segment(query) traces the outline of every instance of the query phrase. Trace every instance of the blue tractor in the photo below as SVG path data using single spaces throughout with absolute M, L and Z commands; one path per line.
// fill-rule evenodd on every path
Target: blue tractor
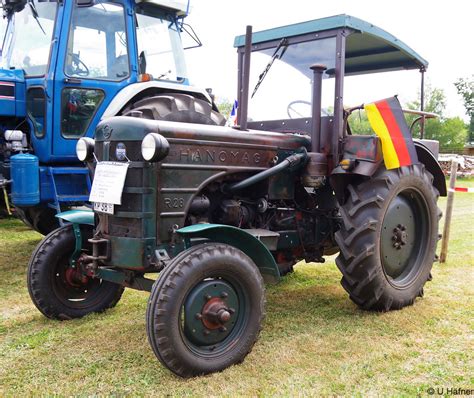
M 102 120 L 117 115 L 193 123 L 223 125 L 225 121 L 207 91 L 190 86 L 186 69 L 181 34 L 186 31 L 200 44 L 192 29 L 183 22 L 188 13 L 189 5 L 188 1 L 159 0 L 0 0 L 5 19 L 0 68 L 0 186 L 5 208 L 9 209 L 10 201 L 21 219 L 40 233 L 46 234 L 58 227 L 57 212 L 87 203 L 91 184 L 89 171 L 77 158 L 75 152 L 77 140 L 82 137 L 92 137 L 97 124 Z

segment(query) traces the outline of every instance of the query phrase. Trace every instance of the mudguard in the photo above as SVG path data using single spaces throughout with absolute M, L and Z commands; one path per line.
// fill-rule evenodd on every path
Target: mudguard
M 183 235 L 188 242 L 192 238 L 206 238 L 212 241 L 231 245 L 239 249 L 251 258 L 257 266 L 265 281 L 269 283 L 277 283 L 280 279 L 280 275 L 278 267 L 272 255 L 263 243 L 253 236 L 241 229 L 232 226 L 216 224 L 196 224 L 177 230 L 177 233 Z
M 345 138 L 343 159 L 351 159 L 355 161 L 355 166 L 350 170 L 345 170 L 339 164 L 332 172 L 330 178 L 330 182 L 333 189 L 340 204 L 344 204 L 346 197 L 346 188 L 348 184 L 356 182 L 365 177 L 371 177 L 381 165 L 383 160 L 380 139 L 375 136 L 362 136 L 349 136 Z M 436 147 L 437 142 L 426 140 L 414 140 L 414 145 L 417 153 L 418 159 L 433 176 L 433 185 L 439 192 L 441 197 L 447 195 L 446 183 L 444 174 L 437 160 L 437 152 L 432 150 Z
M 73 224 L 82 224 L 94 226 L 94 212 L 91 210 L 70 210 L 56 214 L 56 217 L 62 220 L 69 222 Z

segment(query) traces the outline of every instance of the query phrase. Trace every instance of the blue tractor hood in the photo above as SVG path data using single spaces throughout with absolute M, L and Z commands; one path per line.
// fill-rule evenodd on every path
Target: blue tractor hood
M 26 94 L 24 71 L 20 70 L 10 70 L 0 69 L 0 116 L 21 117 L 26 117 L 26 111 L 25 100 Z

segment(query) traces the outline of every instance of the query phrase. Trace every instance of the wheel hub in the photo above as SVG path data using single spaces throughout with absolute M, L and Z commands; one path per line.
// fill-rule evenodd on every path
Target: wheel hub
M 73 287 L 77 288 L 82 287 L 82 286 L 87 284 L 89 279 L 86 275 L 83 274 L 75 268 L 68 267 L 65 272 L 65 279 L 67 283 Z
M 425 238 L 427 225 L 426 222 L 426 214 L 421 197 L 415 190 L 410 189 L 401 192 L 391 200 L 383 219 L 380 244 L 382 265 L 386 274 L 390 279 L 391 283 L 399 284 L 404 282 L 409 275 L 413 275 L 417 272 L 418 262 L 418 258 L 421 252 L 422 248 L 421 244 Z
M 201 282 L 193 288 L 185 301 L 184 310 L 184 332 L 189 339 L 194 343 L 200 345 L 211 345 L 219 342 L 225 339 L 229 334 L 233 328 L 237 318 L 239 308 L 238 295 L 230 284 L 222 280 L 207 280 Z
M 392 239 L 393 243 L 393 247 L 399 250 L 404 246 L 407 244 L 408 238 L 408 234 L 406 230 L 406 226 L 402 225 L 403 224 L 398 224 L 396 228 L 393 229 L 393 234 Z

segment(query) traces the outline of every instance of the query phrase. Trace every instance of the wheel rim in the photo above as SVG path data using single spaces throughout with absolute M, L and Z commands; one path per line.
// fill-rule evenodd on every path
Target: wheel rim
M 428 208 L 425 199 L 418 190 L 411 188 L 399 192 L 392 200 L 387 209 L 382 223 L 380 247 L 382 267 L 389 282 L 396 287 L 405 287 L 415 280 L 422 268 L 428 242 L 430 229 Z
M 57 263 L 52 272 L 52 289 L 56 297 L 64 304 L 71 308 L 79 309 L 88 307 L 94 303 L 99 294 L 99 290 L 101 286 L 101 280 L 89 277 L 85 275 L 77 268 L 72 268 L 69 264 L 69 256 L 63 256 Z
M 205 357 L 213 357 L 221 355 L 233 346 L 235 342 L 245 331 L 249 315 L 249 298 L 241 284 L 230 278 L 213 277 L 201 280 L 191 288 L 185 298 L 181 309 L 180 328 L 183 341 L 195 354 Z

